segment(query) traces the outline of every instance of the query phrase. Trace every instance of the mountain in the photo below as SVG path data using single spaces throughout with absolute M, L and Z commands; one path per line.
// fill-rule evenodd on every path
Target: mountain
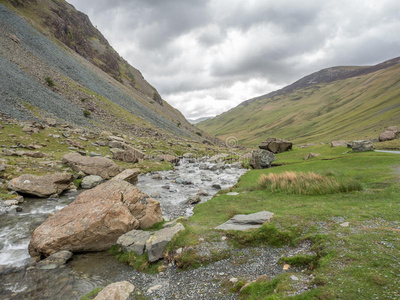
M 105 38 L 91 23 L 88 17 L 63 0 L 0 0 L 0 86 L 0 112 L 10 117 L 24 120 L 51 117 L 65 122 L 87 127 L 136 134 L 172 134 L 176 136 L 194 139 L 199 139 L 199 129 L 190 124 L 181 113 L 163 100 L 157 90 L 147 82 L 139 71 L 130 65 L 113 49 Z
M 197 124 L 203 121 L 213 118 L 214 117 L 202 117 L 200 118 L 192 119 L 188 119 L 188 121 L 192 124 Z
M 268 94 L 245 101 L 236 107 L 212 119 L 199 123 L 198 127 L 223 139 L 234 135 L 242 144 L 257 145 L 268 137 L 284 138 L 292 140 L 297 143 L 316 142 L 326 142 L 339 139 L 376 138 L 383 129 L 392 125 L 400 125 L 400 57 L 372 66 L 343 66 L 324 69 L 309 75 L 281 89 Z

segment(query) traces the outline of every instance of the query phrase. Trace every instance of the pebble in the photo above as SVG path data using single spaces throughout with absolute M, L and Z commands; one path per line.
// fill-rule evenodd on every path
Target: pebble
M 299 279 L 297 276 L 293 275 L 292 276 L 291 274 L 290 279 L 294 281 L 298 281 Z
M 343 227 L 348 227 L 350 223 L 348 222 L 344 222 L 339 225 Z

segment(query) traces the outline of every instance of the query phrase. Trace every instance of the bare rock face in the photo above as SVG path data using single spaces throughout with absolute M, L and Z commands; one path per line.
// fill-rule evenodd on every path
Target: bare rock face
M 96 175 L 100 176 L 104 179 L 108 179 L 113 176 L 117 175 L 120 171 L 119 166 L 109 159 L 104 157 L 89 157 L 83 156 L 78 153 L 70 153 L 63 156 L 62 163 L 67 165 L 79 173 L 81 171 L 87 175 Z
M 382 142 L 396 139 L 397 138 L 400 136 L 400 128 L 399 128 L 395 126 L 392 126 L 388 128 L 379 135 L 379 141 Z
M 79 252 L 102 251 L 110 248 L 122 234 L 137 228 L 146 228 L 163 220 L 159 202 L 149 197 L 131 184 L 123 180 L 111 180 L 90 190 L 83 192 L 69 205 L 50 217 L 34 231 L 29 247 L 29 252 L 34 258 L 46 257 L 61 250 L 67 250 L 73 252 Z
M 52 174 L 43 176 L 39 176 L 27 174 L 21 176 L 13 179 L 9 182 L 8 187 L 11 190 L 21 193 L 33 195 L 40 197 L 47 197 L 51 195 L 57 194 L 61 194 L 64 190 L 68 189 L 73 180 L 73 176 L 71 174 L 61 173 Z
M 260 149 L 267 150 L 274 153 L 280 153 L 286 151 L 291 150 L 293 145 L 292 142 L 286 140 L 280 139 L 278 140 L 274 138 L 268 138 L 268 139 L 261 143 L 259 146 Z
M 130 295 L 134 292 L 135 288 L 135 286 L 129 282 L 127 281 L 124 281 L 120 282 L 116 282 L 109 285 L 104 288 L 94 299 L 95 300 L 124 300 L 129 299 Z

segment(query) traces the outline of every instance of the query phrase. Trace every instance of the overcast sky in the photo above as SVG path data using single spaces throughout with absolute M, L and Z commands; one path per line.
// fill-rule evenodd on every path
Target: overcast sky
M 219 114 L 250 98 L 262 95 L 287 85 L 311 73 L 327 67 L 342 65 L 366 65 L 378 63 L 400 55 L 400 1 L 392 0 L 220 0 L 67 0 L 79 10 L 85 12 L 120 55 L 141 71 L 144 76 L 160 93 L 163 98 L 179 110 L 188 118 L 194 118 Z

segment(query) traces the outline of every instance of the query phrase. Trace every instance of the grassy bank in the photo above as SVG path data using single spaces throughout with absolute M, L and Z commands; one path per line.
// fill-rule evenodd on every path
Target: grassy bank
M 398 262 L 400 255 L 400 193 L 399 182 L 400 155 L 370 152 L 362 153 L 349 153 L 346 147 L 331 148 L 323 145 L 304 149 L 297 148 L 289 152 L 278 154 L 276 163 L 284 165 L 264 170 L 252 170 L 242 176 L 232 191 L 240 194 L 234 196 L 221 192 L 211 200 L 195 207 L 194 214 L 186 223 L 187 230 L 181 233 L 170 247 L 170 251 L 179 247 L 198 244 L 199 237 L 209 241 L 222 234 L 214 229 L 214 227 L 226 221 L 235 214 L 246 214 L 267 210 L 275 214 L 273 222 L 256 230 L 243 233 L 231 232 L 227 234 L 229 240 L 234 247 L 295 245 L 304 240 L 311 240 L 314 244 L 313 250 L 315 255 L 308 257 L 282 258 L 281 262 L 296 265 L 303 265 L 307 273 L 313 275 L 314 279 L 309 285 L 310 291 L 293 297 L 297 299 L 392 299 L 400 296 L 400 266 Z M 358 188 L 347 192 L 340 189 L 321 194 L 313 193 L 309 195 L 289 192 L 284 189 L 269 189 L 260 182 L 260 177 L 282 174 L 286 172 L 327 174 L 343 183 L 357 182 Z M 276 278 L 251 284 L 240 292 L 241 297 L 251 299 L 281 299 L 293 294 L 296 289 L 289 270 Z M 307 160 L 302 159 L 309 152 L 321 153 L 320 157 Z M 194 256 L 193 265 L 199 263 Z

